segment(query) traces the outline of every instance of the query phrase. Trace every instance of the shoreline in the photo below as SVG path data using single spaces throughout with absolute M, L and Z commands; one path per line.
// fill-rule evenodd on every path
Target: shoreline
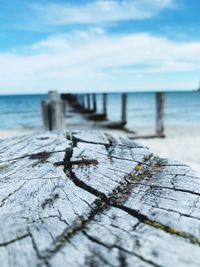
M 9 138 L 9 137 L 13 137 L 21 135 L 28 134 L 38 131 L 40 129 L 32 128 L 34 129 L 24 128 L 17 128 L 15 129 L 0 129 L 0 139 Z
M 196 170 L 200 171 L 200 134 L 199 136 L 200 129 L 200 125 L 198 126 L 184 126 L 168 127 L 166 130 L 166 138 L 146 139 L 141 138 L 136 140 L 137 143 L 140 143 L 148 147 L 155 154 L 163 158 L 168 158 L 176 160 L 189 165 Z M 0 139 L 4 138 L 17 136 L 19 135 L 30 134 L 37 131 L 41 131 L 41 128 L 35 128 L 31 129 L 0 129 Z M 125 136 L 129 137 L 131 135 L 121 130 L 109 130 L 104 128 L 94 127 L 84 127 L 76 125 L 68 125 L 67 130 L 94 130 L 106 132 L 115 136 Z M 152 126 L 150 130 L 149 127 L 142 127 L 136 129 L 137 133 L 141 134 L 151 134 L 153 131 Z

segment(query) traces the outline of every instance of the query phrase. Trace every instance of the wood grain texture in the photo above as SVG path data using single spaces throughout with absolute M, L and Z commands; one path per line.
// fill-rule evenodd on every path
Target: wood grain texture
M 109 135 L 95 132 L 56 133 L 40 133 L 24 136 L 0 140 L 0 266 L 23 266 L 49 266 L 54 267 L 77 266 L 167 266 L 200 266 L 200 174 L 183 164 L 171 160 L 161 159 L 152 154 L 147 148 L 125 138 L 115 138 Z M 75 161 L 82 160 L 97 160 L 98 164 L 62 166 L 56 167 L 54 163 L 62 161 Z

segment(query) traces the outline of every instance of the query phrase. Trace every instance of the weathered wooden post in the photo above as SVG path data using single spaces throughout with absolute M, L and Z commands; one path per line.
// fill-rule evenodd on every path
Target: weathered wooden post
M 42 111 L 44 127 L 46 130 L 55 131 L 61 131 L 65 129 L 65 119 L 66 105 L 65 101 L 61 100 L 60 94 L 56 91 L 50 91 L 48 94 L 48 100 L 46 101 L 42 101 Z
M 83 98 L 83 94 L 81 94 L 80 97 L 80 104 L 83 109 L 84 103 Z
M 103 114 L 105 114 L 107 118 L 107 93 L 104 93 L 103 96 Z
M 90 110 L 91 108 L 90 95 L 91 94 L 87 94 L 87 109 Z
M 157 92 L 156 95 L 156 134 L 159 136 L 164 136 L 164 108 L 165 100 L 165 96 L 164 92 Z
M 79 94 L 76 95 L 77 100 L 77 104 L 79 104 Z
M 78 103 L 80 107 L 81 105 L 81 95 L 79 93 L 78 98 Z
M 66 116 L 67 108 L 67 102 L 65 100 L 61 100 L 63 104 L 62 103 L 63 109 L 63 116 L 65 117 Z
M 85 100 L 85 94 L 83 94 L 82 97 L 82 104 L 84 111 L 86 109 Z
M 50 122 L 50 112 L 49 101 L 47 101 L 43 100 L 41 103 L 42 113 L 43 123 L 45 130 L 50 130 L 51 127 Z
M 93 112 L 95 112 L 96 114 L 97 109 L 96 96 L 96 94 L 94 94 L 92 95 L 93 101 Z
M 76 96 L 77 101 L 76 99 L 77 105 L 78 107 L 80 104 L 80 100 L 79 95 L 78 93 Z
M 60 101 L 61 99 L 61 98 L 60 94 L 56 91 L 49 91 L 48 96 L 49 101 Z
M 83 108 L 85 111 L 86 107 L 85 100 L 85 95 L 84 93 L 82 97 L 83 104 Z
M 61 131 L 65 129 L 65 121 L 63 109 L 63 105 L 64 105 L 63 101 L 51 101 L 50 104 L 50 122 L 51 127 L 50 130 L 55 131 Z
M 78 103 L 78 95 L 73 94 L 75 95 L 73 95 L 74 101 L 73 105 L 76 107 Z
M 124 93 L 122 95 L 122 118 L 121 116 L 122 120 L 122 123 L 125 125 L 127 122 L 127 95 L 128 94 Z

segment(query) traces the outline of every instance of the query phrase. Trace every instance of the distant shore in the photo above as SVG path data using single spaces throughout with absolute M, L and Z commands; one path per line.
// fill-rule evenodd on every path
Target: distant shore
M 191 166 L 196 170 L 200 170 L 200 134 L 199 136 L 200 129 L 200 125 L 198 126 L 185 126 L 167 127 L 166 132 L 166 138 L 162 139 L 137 139 L 136 142 L 140 143 L 149 147 L 152 152 L 161 157 L 165 158 L 169 158 L 180 161 L 187 164 Z M 0 138 L 4 138 L 16 136 L 18 135 L 29 134 L 36 131 L 40 131 L 42 129 L 13 129 L 9 130 L 0 130 Z M 125 132 L 119 130 L 115 131 L 102 129 L 102 131 L 105 131 L 114 135 L 127 136 Z M 150 133 L 148 127 L 142 127 L 144 128 L 136 129 L 138 133 L 143 134 Z M 83 127 L 76 127 L 73 128 L 68 126 L 68 130 L 81 129 Z M 82 130 L 86 130 L 84 126 Z M 101 130 L 98 127 L 97 130 Z

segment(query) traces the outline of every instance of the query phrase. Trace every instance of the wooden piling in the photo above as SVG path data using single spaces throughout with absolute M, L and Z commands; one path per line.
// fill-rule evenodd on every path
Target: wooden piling
M 78 94 L 78 105 L 81 106 L 81 96 L 82 95 Z
M 55 131 L 61 131 L 65 129 L 65 121 L 63 109 L 64 104 L 63 101 L 51 101 L 50 104 L 50 116 L 51 126 L 50 130 Z
M 159 136 L 164 136 L 164 108 L 165 100 L 165 96 L 164 92 L 157 92 L 156 95 L 156 134 Z
M 93 112 L 95 112 L 96 114 L 97 108 L 96 95 L 97 94 L 92 94 L 93 104 Z
M 83 94 L 83 108 L 85 111 L 86 107 L 86 96 L 87 95 Z
M 79 104 L 79 94 L 76 95 L 77 100 L 77 104 Z
M 107 94 L 105 92 L 103 95 L 103 114 L 105 114 L 107 118 Z
M 125 125 L 127 122 L 127 95 L 128 94 L 124 93 L 122 95 L 122 115 L 121 120 L 122 118 L 122 123 Z
M 78 103 L 78 95 L 75 95 L 74 93 L 73 97 L 74 99 L 74 103 L 72 103 L 76 106 Z
M 42 101 L 41 106 L 42 106 L 42 110 L 43 122 L 45 130 L 56 131 L 61 131 L 65 129 L 65 122 L 66 106 L 66 102 L 62 100 L 60 94 L 56 91 L 50 91 L 48 94 L 48 100 L 46 101 Z
M 60 101 L 61 99 L 61 98 L 60 94 L 56 91 L 49 91 L 48 96 L 49 101 Z
M 91 109 L 90 95 L 91 94 L 87 94 L 87 108 L 89 112 Z
M 80 104 L 83 109 L 84 104 L 83 99 L 83 94 L 81 94 L 80 97 Z
M 63 113 L 64 119 L 67 113 L 67 102 L 63 100 L 61 100 L 63 108 Z
M 41 103 L 42 113 L 43 123 L 45 130 L 50 130 L 51 127 L 50 122 L 50 114 L 49 101 L 42 101 Z

